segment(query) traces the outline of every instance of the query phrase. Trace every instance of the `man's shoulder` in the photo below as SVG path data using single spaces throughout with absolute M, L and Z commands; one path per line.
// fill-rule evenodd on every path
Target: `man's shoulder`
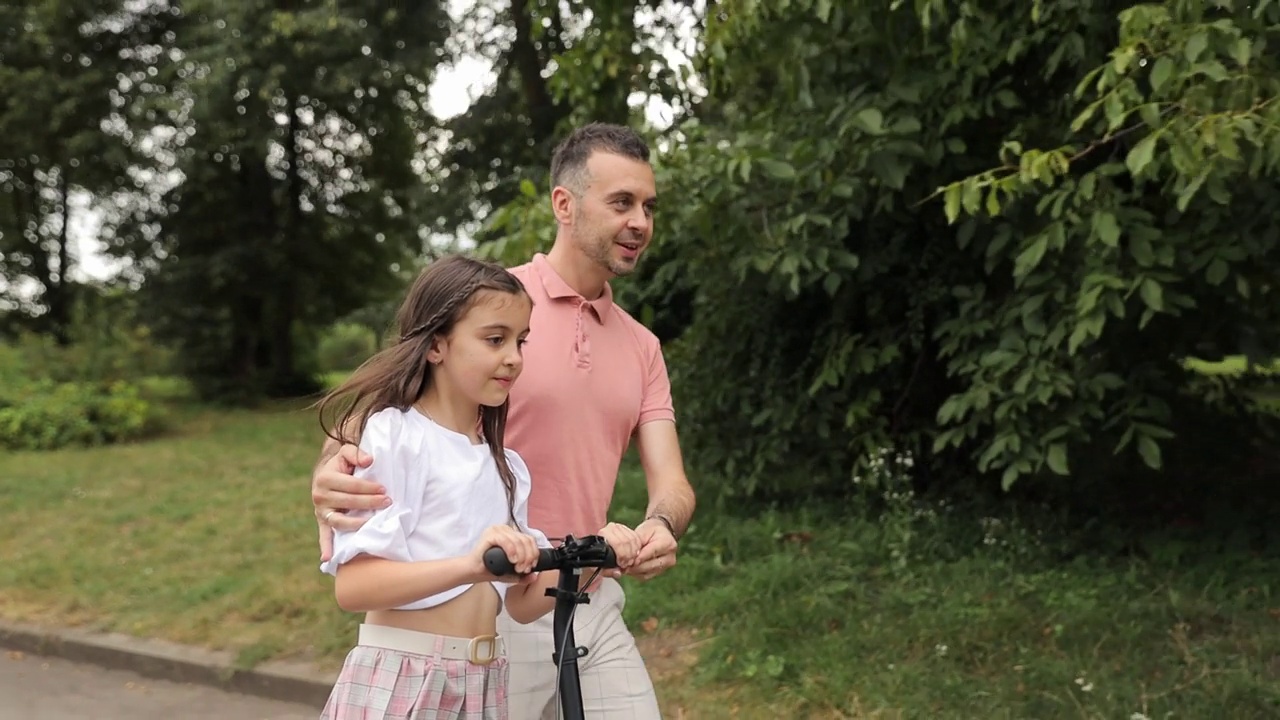
M 527 262 L 506 268 L 508 272 L 514 275 L 523 282 L 533 273 L 533 261 L 527 261 Z
M 646 326 L 634 317 L 624 308 L 616 302 L 612 302 L 612 310 L 615 318 L 629 330 L 641 346 L 647 349 L 655 349 L 660 350 L 660 342 L 657 336 Z

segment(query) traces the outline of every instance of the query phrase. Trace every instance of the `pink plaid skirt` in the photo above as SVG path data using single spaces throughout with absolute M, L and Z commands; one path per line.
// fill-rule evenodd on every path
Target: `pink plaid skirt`
M 470 661 L 440 657 L 438 642 L 436 652 L 421 654 L 359 644 L 349 652 L 320 720 L 504 720 L 508 717 L 507 694 L 507 658 L 500 656 L 487 665 L 475 664 Z

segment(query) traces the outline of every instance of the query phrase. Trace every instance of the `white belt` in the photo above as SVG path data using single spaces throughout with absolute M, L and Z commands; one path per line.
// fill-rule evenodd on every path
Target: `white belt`
M 460 638 L 379 625 L 361 624 L 359 628 L 358 641 L 360 645 L 375 647 L 423 655 L 437 655 L 443 659 L 466 660 L 474 664 L 486 665 L 505 655 L 505 643 L 499 635 L 485 635 L 472 638 Z

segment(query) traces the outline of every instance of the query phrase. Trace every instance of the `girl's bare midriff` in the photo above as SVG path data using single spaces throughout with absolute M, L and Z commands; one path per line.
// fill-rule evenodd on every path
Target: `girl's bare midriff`
M 366 614 L 365 623 L 449 636 L 466 638 L 496 634 L 496 617 L 500 609 L 500 602 L 497 592 L 490 583 L 484 582 L 473 585 L 458 597 L 435 607 L 415 610 L 389 610 L 373 611 Z

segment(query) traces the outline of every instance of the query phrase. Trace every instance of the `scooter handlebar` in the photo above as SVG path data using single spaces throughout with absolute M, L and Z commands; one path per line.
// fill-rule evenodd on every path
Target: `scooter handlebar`
M 615 553 L 602 536 L 590 536 L 579 538 L 569 535 L 559 548 L 541 548 L 533 572 L 539 572 L 549 570 L 566 570 L 589 567 L 617 568 L 617 561 Z M 493 546 L 484 553 L 483 560 L 486 568 L 495 576 L 512 575 L 515 568 L 501 547 Z

